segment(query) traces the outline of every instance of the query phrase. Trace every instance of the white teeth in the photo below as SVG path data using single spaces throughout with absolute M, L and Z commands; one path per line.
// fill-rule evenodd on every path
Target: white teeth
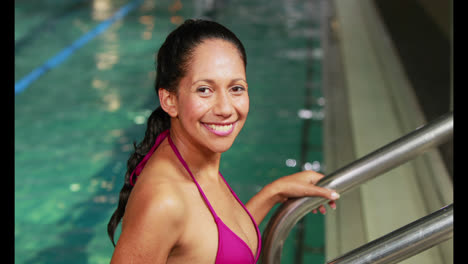
M 223 132 L 229 131 L 232 127 L 232 124 L 226 125 L 221 125 L 207 124 L 207 126 L 214 130 L 218 131 Z

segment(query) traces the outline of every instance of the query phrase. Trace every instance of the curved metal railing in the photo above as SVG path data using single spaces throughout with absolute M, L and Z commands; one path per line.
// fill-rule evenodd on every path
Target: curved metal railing
M 451 112 L 427 124 L 359 159 L 325 177 L 317 183 L 318 186 L 333 189 L 340 193 L 343 193 L 396 167 L 406 162 L 423 153 L 429 149 L 445 142 L 453 136 L 453 113 Z M 264 232 L 262 241 L 263 249 L 261 260 L 265 264 L 279 264 L 281 260 L 281 254 L 284 242 L 292 229 L 300 219 L 312 210 L 327 202 L 326 198 L 316 197 L 304 197 L 287 201 L 279 207 L 271 218 Z
M 453 204 L 450 204 L 429 215 L 421 218 L 407 225 L 351 251 L 326 263 L 329 264 L 362 264 L 366 263 L 379 264 L 396 263 L 415 255 L 421 252 L 449 239 L 453 236 Z

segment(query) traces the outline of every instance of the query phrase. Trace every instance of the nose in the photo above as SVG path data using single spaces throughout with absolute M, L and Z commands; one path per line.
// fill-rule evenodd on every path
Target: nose
M 227 91 L 222 91 L 217 94 L 216 101 L 213 110 L 214 114 L 221 117 L 226 118 L 230 117 L 234 112 L 233 102 L 232 101 L 230 96 Z

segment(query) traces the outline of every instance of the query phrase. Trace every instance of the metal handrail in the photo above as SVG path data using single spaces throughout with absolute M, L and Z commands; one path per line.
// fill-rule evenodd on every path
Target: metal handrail
M 383 264 L 396 263 L 406 259 L 447 240 L 453 237 L 453 203 L 431 214 L 417 220 L 384 236 L 379 238 L 353 250 L 339 257 L 327 262 L 327 264 L 363 264 L 367 263 L 378 264 Z
M 348 191 L 402 164 L 423 153 L 429 149 L 446 141 L 452 137 L 453 133 L 453 112 L 449 113 L 423 126 L 371 153 L 330 174 L 317 183 L 318 186 L 335 190 L 340 193 Z M 279 264 L 281 260 L 281 254 L 284 242 L 292 229 L 300 219 L 312 210 L 327 202 L 326 198 L 316 197 L 303 197 L 289 200 L 281 205 L 276 211 L 268 223 L 263 235 L 263 240 L 262 263 L 267 264 Z

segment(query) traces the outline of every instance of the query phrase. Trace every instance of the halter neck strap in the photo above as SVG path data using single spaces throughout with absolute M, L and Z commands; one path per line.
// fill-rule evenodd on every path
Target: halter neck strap
M 133 187 L 136 184 L 133 178 L 139 176 L 144 167 L 149 159 L 156 149 L 163 141 L 167 137 L 170 145 L 179 160 L 190 175 L 210 210 L 215 217 L 215 218 L 219 218 L 212 207 L 203 191 L 201 187 L 196 180 L 188 166 L 172 140 L 170 136 L 169 130 L 166 130 L 159 134 L 154 145 L 148 152 L 143 159 L 137 166 L 130 176 L 130 183 Z M 223 179 L 225 182 L 224 178 Z
M 168 129 L 159 134 L 156 139 L 155 143 L 151 149 L 148 152 L 143 159 L 136 167 L 132 173 L 130 177 L 130 183 L 133 187 L 135 183 L 133 180 L 134 175 L 139 176 L 139 175 L 143 169 L 149 159 L 156 149 L 169 134 L 169 129 Z
M 179 160 L 185 168 L 192 178 L 198 189 L 203 198 L 209 209 L 212 213 L 215 218 L 219 218 L 213 208 L 209 202 L 202 189 L 196 180 L 192 173 L 187 164 L 180 153 L 169 135 L 168 137 L 168 141 L 171 147 Z

